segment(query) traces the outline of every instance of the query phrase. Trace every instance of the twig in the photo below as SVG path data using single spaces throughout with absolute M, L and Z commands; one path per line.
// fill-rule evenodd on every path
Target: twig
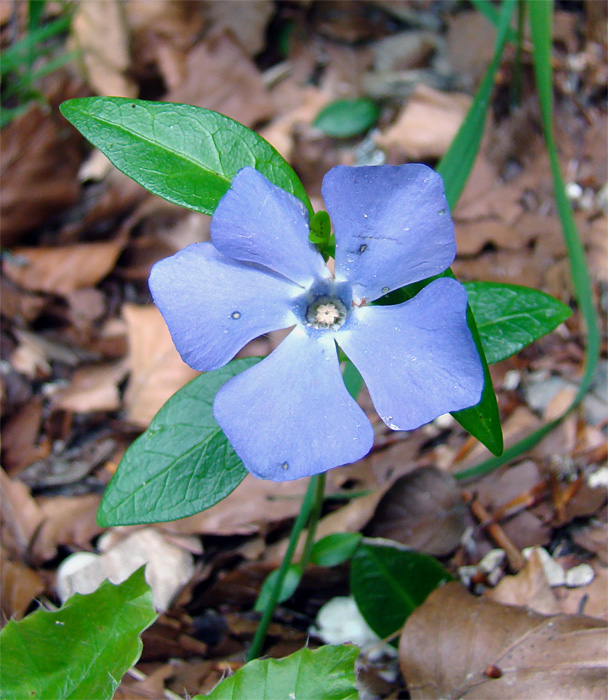
M 463 498 L 468 505 L 472 513 L 479 522 L 481 526 L 498 546 L 504 550 L 511 570 L 517 573 L 524 567 L 525 561 L 521 553 L 499 524 L 494 522 L 492 516 L 475 496 L 468 492 L 463 492 Z

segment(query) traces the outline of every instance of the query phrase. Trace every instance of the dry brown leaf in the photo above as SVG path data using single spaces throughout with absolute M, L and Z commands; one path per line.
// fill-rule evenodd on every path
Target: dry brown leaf
M 175 666 L 172 662 L 162 665 L 147 676 L 132 668 L 123 678 L 119 686 L 114 693 L 112 700 L 157 700 L 163 697 L 168 697 L 164 695 L 165 689 L 165 681 L 175 674 Z
M 299 124 L 310 125 L 319 112 L 332 98 L 331 94 L 312 85 L 303 90 L 293 91 L 289 93 L 292 109 L 275 119 L 266 127 L 260 130 L 260 135 L 272 144 L 287 161 L 291 160 L 293 150 L 294 128 Z M 281 91 L 294 86 L 291 82 L 285 81 L 280 87 Z M 293 101 L 297 94 L 297 104 L 293 106 Z
M 29 487 L 17 480 L 10 479 L 2 469 L 0 469 L 0 513 L 3 526 L 3 544 L 22 558 L 26 557 L 33 536 L 37 531 L 44 518 L 44 514 L 30 494 Z M 6 530 L 10 536 L 10 541 L 5 540 Z
M 77 289 L 94 286 L 112 270 L 124 244 L 118 240 L 99 243 L 84 243 L 59 247 L 16 248 L 13 257 L 3 260 L 3 271 L 9 279 L 27 290 L 63 295 L 67 295 Z
M 450 14 L 448 18 L 448 26 L 447 43 L 451 68 L 458 74 L 464 73 L 470 78 L 472 88 L 482 78 L 494 52 L 496 30 L 492 23 L 481 13 L 475 10 Z
M 0 578 L 2 625 L 11 619 L 21 619 L 27 610 L 32 601 L 45 590 L 45 585 L 43 580 L 37 572 L 21 564 L 9 560 L 0 555 Z
M 123 360 L 115 363 L 80 367 L 74 373 L 68 386 L 52 396 L 52 404 L 54 408 L 79 413 L 85 413 L 97 411 L 114 411 L 120 407 L 120 397 L 118 389 L 118 385 L 124 378 L 128 370 L 127 362 Z
M 28 293 L 20 289 L 10 282 L 5 276 L 0 279 L 0 309 L 2 314 L 11 320 L 19 322 L 24 321 L 31 322 L 37 318 L 47 302 L 47 299 L 37 295 Z
M 516 575 L 504 577 L 494 589 L 487 591 L 486 596 L 490 600 L 508 605 L 525 606 L 541 614 L 554 614 L 562 611 L 547 579 L 541 558 L 538 549 L 534 549 L 522 570 Z
M 279 483 L 261 479 L 248 475 L 236 489 L 224 499 L 212 507 L 202 512 L 184 519 L 163 525 L 164 530 L 185 534 L 244 535 L 255 533 L 271 524 L 293 517 L 299 512 L 306 487 L 298 480 Z
M 71 23 L 72 35 L 78 47 L 87 70 L 89 83 L 98 95 L 129 97 L 137 97 L 138 89 L 133 80 L 125 75 L 130 65 L 128 29 L 123 12 L 123 4 L 117 0 L 97 0 L 93 2 L 83 2 L 78 5 Z
M 274 106 L 257 67 L 231 35 L 223 30 L 212 34 L 190 51 L 187 62 L 185 82 L 168 93 L 165 99 L 169 102 L 177 102 L 190 104 L 218 111 L 250 127 L 259 121 L 270 118 L 274 113 Z
M 555 589 L 555 595 L 557 599 L 560 611 L 567 614 L 576 614 L 582 611 L 587 615 L 608 621 L 608 569 L 600 563 L 594 560 L 590 563 L 594 571 L 594 579 L 586 586 L 571 588 L 562 587 Z
M 462 500 L 460 490 L 453 476 L 434 467 L 421 467 L 397 479 L 381 499 L 366 532 L 370 537 L 381 537 L 397 541 L 418 550 L 437 556 L 445 556 L 457 548 L 464 532 L 466 509 Z
M 529 459 L 517 465 L 509 468 L 503 468 L 488 475 L 475 486 L 475 490 L 480 501 L 491 514 L 506 505 L 527 494 L 533 493 L 544 480 L 536 464 Z M 547 522 L 553 510 L 547 505 L 540 513 L 532 512 L 524 503 L 521 507 L 525 508 L 501 522 L 501 527 L 519 550 L 529 546 L 543 545 L 550 541 L 551 530 Z M 537 508 L 543 508 L 542 502 Z
M 584 616 L 568 615 L 544 616 L 521 607 L 509 606 L 469 595 L 459 583 L 448 583 L 431 594 L 424 604 L 417 608 L 408 619 L 401 638 L 399 652 L 400 665 L 412 698 L 416 700 L 470 698 L 498 700 L 502 699 L 585 700 L 593 698 L 604 698 L 608 657 L 606 653 L 608 625 L 603 621 Z
M 173 344 L 167 327 L 158 309 L 154 306 L 140 306 L 126 303 L 123 307 L 123 315 L 126 322 L 130 349 L 129 358 L 130 377 L 125 397 L 126 416 L 128 420 L 143 427 L 147 427 L 151 420 L 167 399 L 199 373 L 187 366 L 181 359 Z
M 49 455 L 50 449 L 48 442 L 42 441 L 42 445 L 37 443 L 41 425 L 43 410 L 43 403 L 40 397 L 34 396 L 2 426 L 2 446 L 4 465 L 7 472 L 11 477 L 38 459 L 42 459 Z
M 80 191 L 80 186 L 76 178 L 80 162 L 80 157 L 74 138 L 74 133 L 66 129 L 64 123 L 60 124 L 58 119 L 50 118 L 40 107 L 34 107 L 22 116 L 14 120 L 2 130 L 1 151 L 0 202 L 0 219 L 2 223 L 2 246 L 15 245 L 25 232 L 47 221 L 59 211 L 77 201 Z
M 275 10 L 274 4 L 269 0 L 233 0 L 229 2 L 219 2 L 209 3 L 208 14 L 216 27 L 230 30 L 250 56 L 255 56 L 264 49 L 266 42 L 265 34 L 267 25 Z
M 66 497 L 62 496 L 46 497 L 38 497 L 37 499 L 42 517 L 42 523 L 31 546 L 31 556 L 33 561 L 40 563 L 51 559 L 57 554 L 57 547 L 61 545 L 77 547 L 79 549 L 89 549 L 91 545 L 91 539 L 103 530 L 96 522 L 96 514 L 101 498 L 100 494 L 88 494 L 81 496 Z
M 414 90 L 406 105 L 394 125 L 375 139 L 378 146 L 390 150 L 394 150 L 406 158 L 417 160 L 441 157 L 447 150 L 459 129 L 472 100 L 468 95 L 454 93 L 448 94 L 440 92 L 419 83 Z
M 490 243 L 499 248 L 504 248 L 512 250 L 518 250 L 520 255 L 522 250 L 534 236 L 526 235 L 525 230 L 517 226 L 508 226 L 499 220 L 483 218 L 470 221 L 461 221 L 455 220 L 455 230 L 458 255 L 474 255 L 481 252 L 484 247 Z

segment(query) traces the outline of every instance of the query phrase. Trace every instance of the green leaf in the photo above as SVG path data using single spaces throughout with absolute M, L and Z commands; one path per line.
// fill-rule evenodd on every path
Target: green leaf
M 509 357 L 536 340 L 552 331 L 572 314 L 571 309 L 560 301 L 540 291 L 522 286 L 487 282 L 471 282 L 464 285 L 467 290 L 469 300 L 478 328 L 488 363 L 496 363 Z
M 276 700 L 280 699 L 317 700 L 358 700 L 359 694 L 355 686 L 354 665 L 360 651 L 358 647 L 345 645 L 335 646 L 327 645 L 315 650 L 304 648 L 282 659 L 257 659 L 248 663 L 233 675 L 221 681 L 211 693 L 205 696 L 197 696 L 192 700 Z
M 106 581 L 95 592 L 88 595 L 75 594 L 56 612 L 40 610 L 17 622 L 10 620 L 0 635 L 0 652 L 2 660 L 2 679 L 0 698 L 7 699 L 36 698 L 36 700 L 110 700 L 123 675 L 139 658 L 142 646 L 139 636 L 156 618 L 150 590 L 144 579 L 144 571 L 143 567 L 118 586 Z
M 305 205 L 312 217 L 313 210 L 302 184 L 291 167 L 270 144 L 254 132 L 224 115 L 194 106 L 111 97 L 92 97 L 67 100 L 60 108 L 64 116 L 120 170 L 150 191 L 176 204 L 211 215 L 238 171 L 245 166 L 255 167 L 273 183 L 298 197 Z
M 329 136 L 340 138 L 348 138 L 363 133 L 372 127 L 377 121 L 379 114 L 378 106 L 370 98 L 360 98 L 358 99 L 346 99 L 334 101 L 322 109 L 313 121 L 314 126 Z
M 359 533 L 345 533 L 334 533 L 326 536 L 316 542 L 313 546 L 310 557 L 311 563 L 326 567 L 330 567 L 339 565 L 351 559 L 358 546 L 363 536 Z
M 299 584 L 302 574 L 301 568 L 296 564 L 290 564 L 286 572 L 278 599 L 277 603 L 283 602 L 291 597 L 295 592 Z M 258 612 L 263 612 L 271 601 L 272 592 L 280 569 L 277 569 L 270 573 L 265 580 L 255 604 L 254 610 Z
M 97 515 L 98 524 L 105 526 L 158 522 L 179 519 L 207 509 L 227 496 L 246 476 L 247 472 L 214 418 L 212 407 L 216 393 L 226 381 L 259 361 L 259 357 L 234 360 L 222 368 L 201 375 L 187 384 L 169 399 L 155 416 L 146 432 L 129 447 L 105 492 Z
M 446 581 L 452 580 L 452 576 L 432 557 L 415 551 L 406 549 L 395 543 L 390 543 L 386 540 L 366 540 L 358 546 L 351 563 L 351 592 L 362 615 L 368 624 L 379 637 L 386 638 L 398 631 L 415 608 L 421 604 L 433 590 Z

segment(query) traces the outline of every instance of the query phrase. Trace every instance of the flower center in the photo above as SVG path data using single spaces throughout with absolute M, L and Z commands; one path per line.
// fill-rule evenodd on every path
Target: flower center
M 315 328 L 324 329 L 336 329 L 343 325 L 346 319 L 347 313 L 347 309 L 341 300 L 335 297 L 324 297 L 316 298 L 309 306 L 306 313 L 306 319 L 309 325 Z

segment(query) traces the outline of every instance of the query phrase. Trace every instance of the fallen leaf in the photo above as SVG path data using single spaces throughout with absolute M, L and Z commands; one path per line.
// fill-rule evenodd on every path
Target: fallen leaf
M 124 18 L 123 4 L 117 0 L 103 0 L 103 2 L 85 2 L 78 5 L 74 13 L 71 24 L 72 35 L 79 49 L 87 72 L 89 84 L 98 95 L 129 97 L 137 97 L 138 89 L 133 80 L 126 75 L 130 65 L 128 28 Z
M 34 599 L 42 593 L 45 589 L 44 581 L 36 571 L 19 563 L 6 559 L 2 552 L 0 556 L 0 587 L 2 594 L 1 598 L 2 626 L 10 619 L 21 619 Z
M 453 476 L 434 467 L 421 467 L 397 479 L 380 500 L 366 532 L 370 537 L 380 537 L 396 541 L 420 551 L 436 556 L 444 556 L 455 550 L 459 544 L 464 533 L 466 508 L 462 500 L 460 488 Z
M 548 582 L 538 549 L 534 549 L 524 567 L 517 575 L 507 576 L 500 581 L 495 588 L 487 591 L 485 596 L 490 600 L 508 605 L 525 606 L 536 612 L 544 614 L 553 614 L 561 611 L 555 595 Z
M 238 40 L 240 44 L 250 56 L 255 56 L 263 50 L 266 44 L 266 27 L 275 11 L 274 3 L 269 0 L 234 0 L 230 3 L 222 2 L 209 3 L 208 8 L 208 15 L 216 27 L 230 30 Z
M 314 86 L 309 86 L 304 89 L 300 89 L 295 92 L 289 91 L 289 98 L 292 108 L 276 118 L 272 120 L 270 124 L 259 131 L 260 135 L 268 141 L 286 160 L 291 161 L 294 143 L 294 130 L 298 124 L 310 125 L 321 109 L 331 101 L 331 94 Z M 291 87 L 292 83 L 284 81 L 282 88 Z M 297 100 L 295 105 L 293 99 Z
M 64 560 L 57 573 L 57 590 L 63 602 L 75 593 L 87 594 L 96 590 L 106 578 L 117 585 L 125 580 L 136 570 L 146 564 L 146 580 L 152 589 L 155 608 L 160 611 L 166 610 L 177 593 L 190 579 L 194 571 L 193 555 L 168 541 L 156 528 L 148 527 L 134 532 L 112 546 L 105 548 L 105 538 L 112 535 L 111 531 L 102 537 L 98 545 L 103 554 L 77 553 Z
M 54 394 L 52 398 L 52 404 L 54 408 L 79 413 L 85 413 L 97 411 L 113 411 L 118 409 L 121 404 L 118 388 L 118 384 L 123 380 L 128 370 L 127 362 L 123 360 L 118 362 L 106 364 L 80 367 L 74 373 L 68 386 Z
M 473 10 L 457 13 L 450 13 L 447 19 L 448 23 L 447 45 L 451 69 L 458 74 L 466 74 L 470 82 L 470 87 L 474 88 L 483 76 L 493 56 L 496 30 L 492 23 L 479 11 Z
M 36 497 L 42 517 L 41 525 L 37 531 L 31 545 L 31 557 L 34 562 L 41 563 L 56 557 L 58 546 L 62 545 L 82 549 L 91 549 L 91 539 L 103 530 L 96 524 L 96 513 L 101 498 L 100 494 L 88 494 L 81 496 L 72 496 Z
M 388 150 L 394 150 L 402 156 L 412 160 L 423 160 L 441 157 L 447 150 L 459 129 L 471 103 L 471 97 L 457 93 L 446 94 L 419 83 L 394 124 L 385 132 L 375 138 L 377 145 Z
M 30 291 L 38 291 L 61 295 L 67 295 L 78 289 L 94 286 L 106 276 L 113 268 L 124 245 L 119 240 L 99 243 L 83 243 L 58 247 L 17 248 L 13 250 L 13 257 L 3 260 L 3 272 L 13 282 Z
M 30 494 L 29 488 L 18 480 L 10 479 L 2 469 L 0 469 L 0 513 L 3 526 L 3 545 L 18 555 L 24 560 L 27 556 L 32 538 L 37 531 L 44 519 L 44 514 Z M 7 531 L 10 535 L 10 539 L 6 539 Z
M 0 279 L 1 290 L 0 297 L 0 307 L 2 315 L 14 321 L 21 322 L 23 321 L 30 322 L 36 319 L 43 309 L 47 302 L 44 297 L 29 293 L 22 290 L 12 283 L 5 276 Z
M 191 104 L 220 112 L 249 127 L 260 121 L 270 118 L 274 113 L 274 105 L 262 80 L 260 72 L 240 45 L 225 30 L 213 33 L 191 50 L 188 56 L 185 81 L 166 95 L 166 101 Z
M 399 652 L 400 666 L 412 699 L 503 698 L 562 700 L 569 698 L 580 700 L 604 697 L 607 662 L 606 650 L 608 626 L 604 621 L 577 615 L 541 615 L 525 608 L 499 604 L 493 601 L 469 595 L 459 583 L 449 583 L 435 590 L 408 618 L 400 642 Z
M 183 362 L 174 346 L 167 327 L 158 309 L 154 306 L 140 306 L 126 303 L 123 307 L 123 316 L 126 322 L 130 349 L 129 356 L 130 376 L 124 400 L 127 420 L 145 428 L 168 398 L 189 381 L 199 374 Z
M 43 440 L 39 443 L 39 436 L 43 412 L 43 403 L 40 397 L 34 396 L 2 426 L 2 446 L 4 465 L 9 476 L 13 476 L 36 460 L 48 456 L 50 449 L 48 442 Z
M 2 130 L 0 189 L 0 218 L 2 222 L 2 234 L 3 246 L 15 245 L 27 231 L 45 223 L 60 211 L 76 202 L 80 193 L 80 186 L 76 178 L 80 162 L 80 157 L 73 132 L 66 129 L 59 119 L 51 118 L 39 107 L 33 107 L 25 114 L 14 120 Z

